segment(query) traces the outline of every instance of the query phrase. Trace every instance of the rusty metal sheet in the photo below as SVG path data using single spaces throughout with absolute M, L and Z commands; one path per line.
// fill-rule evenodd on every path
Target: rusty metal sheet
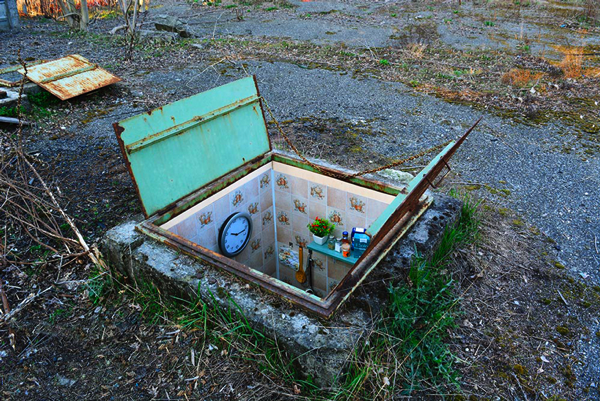
M 17 80 L 11 80 L 3 78 L 0 78 L 0 87 L 14 87 L 19 86 L 21 82 L 21 77 Z M 23 67 L 20 65 L 14 65 L 0 69 L 0 76 L 9 75 L 12 73 L 16 74 L 17 70 L 21 69 Z M 46 60 L 37 60 L 26 64 L 28 68 L 35 65 L 46 62 Z
M 70 55 L 65 57 L 36 65 L 27 68 L 27 78 L 45 89 L 62 100 L 66 100 L 100 88 L 120 81 L 121 79 L 79 55 Z M 22 68 L 17 71 L 24 75 L 26 71 Z

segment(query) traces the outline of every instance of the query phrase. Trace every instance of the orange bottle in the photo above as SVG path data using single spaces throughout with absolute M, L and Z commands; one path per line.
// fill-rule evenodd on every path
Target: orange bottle
M 342 252 L 342 256 L 345 257 L 349 257 L 350 255 L 351 247 L 349 238 L 348 233 L 347 231 L 344 231 L 342 235 L 343 235 L 342 240 L 342 247 L 341 245 Z

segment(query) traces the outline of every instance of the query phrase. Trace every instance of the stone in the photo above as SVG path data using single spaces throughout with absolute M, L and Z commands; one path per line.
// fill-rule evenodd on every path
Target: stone
M 318 386 L 333 388 L 338 387 L 347 363 L 361 338 L 372 328 L 372 316 L 384 309 L 388 301 L 388 286 L 396 281 L 400 270 L 410 267 L 410 259 L 416 250 L 426 256 L 432 254 L 441 239 L 445 227 L 457 219 L 460 212 L 460 201 L 443 195 L 435 195 L 433 204 L 379 264 L 366 281 L 334 315 L 329 321 L 325 321 L 260 290 L 210 264 L 185 255 L 135 230 L 142 217 L 124 223 L 108 231 L 100 244 L 102 253 L 111 268 L 116 269 L 136 282 L 136 278 L 153 282 L 162 292 L 188 299 L 199 298 L 210 305 L 216 302 L 218 307 L 241 312 L 252 327 L 278 342 L 299 364 L 303 373 L 312 377 Z
M 174 42 L 178 40 L 180 36 L 177 32 L 160 31 L 150 30 L 141 30 L 137 33 L 141 39 L 146 39 L 156 40 L 164 42 Z
M 57 375 L 57 380 L 59 385 L 64 386 L 70 387 L 74 385 L 76 382 L 76 380 L 67 378 L 63 376 L 59 375 Z
M 155 18 L 155 26 L 156 30 L 161 31 L 173 32 L 184 38 L 189 38 L 193 36 L 186 24 L 181 20 L 176 17 L 167 15 L 160 15 Z
M 414 177 L 413 175 L 407 172 L 391 169 L 385 169 L 381 171 L 380 170 L 379 175 L 380 175 L 391 180 L 399 182 L 405 185 L 409 183 Z
M 2 90 L 6 94 L 4 97 L 0 96 L 0 108 L 4 108 L 8 109 L 16 107 L 18 104 L 19 92 L 10 90 Z M 21 100 L 21 106 L 24 111 L 28 111 L 32 108 L 25 93 Z

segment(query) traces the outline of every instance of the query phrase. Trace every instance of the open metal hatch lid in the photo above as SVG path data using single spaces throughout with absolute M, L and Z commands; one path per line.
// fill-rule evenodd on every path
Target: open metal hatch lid
M 140 199 L 144 213 L 147 217 L 167 208 L 178 200 L 235 169 L 269 152 L 271 148 L 255 77 L 247 77 L 113 124 L 122 151 Z

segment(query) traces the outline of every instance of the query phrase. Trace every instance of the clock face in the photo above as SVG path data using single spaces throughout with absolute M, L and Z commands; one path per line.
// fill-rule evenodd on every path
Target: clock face
M 251 216 L 246 213 L 235 213 L 227 218 L 220 230 L 219 235 L 219 246 L 223 255 L 230 257 L 235 256 L 242 252 L 248 244 L 252 231 L 252 223 Z

